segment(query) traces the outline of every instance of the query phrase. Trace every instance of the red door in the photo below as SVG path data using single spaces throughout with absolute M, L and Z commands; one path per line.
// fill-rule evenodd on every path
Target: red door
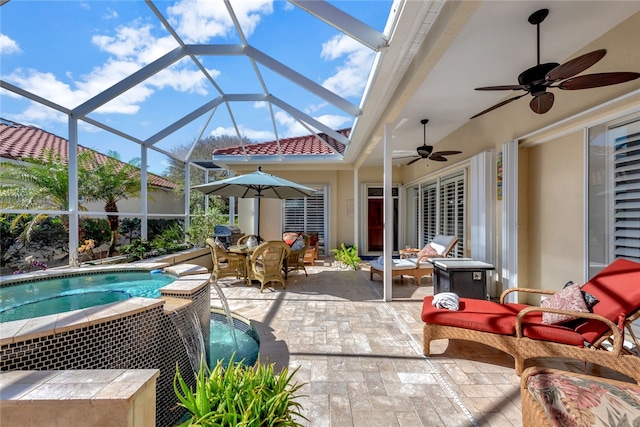
M 368 252 L 383 251 L 383 212 L 384 208 L 383 203 L 383 199 L 368 199 Z

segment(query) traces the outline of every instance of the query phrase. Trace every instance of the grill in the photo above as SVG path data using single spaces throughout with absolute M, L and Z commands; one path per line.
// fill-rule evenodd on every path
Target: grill
M 216 238 L 220 241 L 224 243 L 226 247 L 236 244 L 238 240 L 243 234 L 238 227 L 227 225 L 216 225 L 214 229 L 214 238 Z

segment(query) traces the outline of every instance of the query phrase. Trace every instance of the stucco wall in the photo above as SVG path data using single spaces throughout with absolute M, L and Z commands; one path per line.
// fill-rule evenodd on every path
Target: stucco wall
M 528 280 L 519 282 L 519 286 L 549 289 L 560 289 L 568 280 L 583 281 L 584 267 L 583 257 L 585 228 L 584 219 L 584 145 L 582 131 L 542 144 L 528 148 L 528 176 L 522 176 L 528 183 L 528 193 L 519 195 L 528 200 L 528 210 L 529 232 L 521 236 L 526 247 L 528 267 Z

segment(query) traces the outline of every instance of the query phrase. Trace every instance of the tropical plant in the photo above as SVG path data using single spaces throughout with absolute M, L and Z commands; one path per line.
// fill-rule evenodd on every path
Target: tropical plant
M 147 241 L 139 238 L 133 240 L 131 244 L 120 247 L 120 252 L 133 258 L 133 260 L 141 260 L 146 258 L 153 249 L 151 243 Z
M 358 270 L 360 267 L 361 260 L 358 255 L 357 246 L 355 245 L 347 247 L 343 242 L 340 248 L 336 249 L 331 249 L 331 252 L 335 254 L 334 256 L 336 260 L 350 267 L 354 270 Z
M 293 375 L 297 372 L 297 368 L 291 373 L 285 368 L 278 374 L 274 373 L 273 364 L 265 365 L 257 362 L 255 366 L 247 366 L 241 363 L 233 363 L 233 356 L 226 367 L 220 360 L 212 371 L 202 362 L 200 368 L 196 375 L 195 392 L 188 386 L 177 368 L 174 380 L 174 390 L 179 401 L 178 405 L 187 409 L 190 418 L 182 423 L 180 427 L 193 426 L 241 426 L 245 427 L 262 426 L 302 426 L 296 419 L 307 420 L 300 412 L 302 406 L 296 401 L 300 396 L 296 394 L 303 384 L 292 383 Z
M 88 157 L 86 167 L 91 171 L 89 180 L 85 190 L 82 194 L 86 197 L 87 202 L 96 201 L 104 201 L 104 207 L 111 232 L 111 240 L 108 255 L 113 256 L 115 252 L 118 235 L 119 220 L 117 203 L 122 200 L 139 196 L 141 191 L 140 168 L 141 160 L 137 157 L 125 164 L 121 161 L 118 153 L 114 151 L 108 151 L 106 160 L 95 155 Z
M 68 187 L 69 183 L 69 174 L 67 162 L 56 152 L 52 150 L 45 150 L 40 159 L 26 159 L 21 162 L 14 162 L 6 161 L 0 162 L 0 180 L 2 184 L 0 188 L 0 207 L 7 209 L 68 211 L 69 207 Z M 18 241 L 25 242 L 30 240 L 36 227 L 50 215 L 44 213 L 33 216 L 25 213 L 16 215 L 12 220 L 11 229 L 13 229 L 26 218 L 30 219 L 18 237 Z M 79 194 L 83 194 L 84 186 L 87 181 L 87 172 L 82 168 L 78 168 L 78 182 Z M 78 165 L 82 164 L 92 156 L 91 152 L 87 150 L 78 152 Z M 60 218 L 65 231 L 69 231 L 68 215 L 61 215 Z M 80 210 L 84 210 L 83 206 L 79 203 Z
M 215 233 L 215 225 L 222 224 L 224 220 L 224 216 L 216 206 L 210 206 L 205 213 L 201 207 L 197 206 L 193 210 L 189 227 L 187 233 L 187 238 L 189 242 L 196 246 L 203 246 L 207 237 L 212 237 Z

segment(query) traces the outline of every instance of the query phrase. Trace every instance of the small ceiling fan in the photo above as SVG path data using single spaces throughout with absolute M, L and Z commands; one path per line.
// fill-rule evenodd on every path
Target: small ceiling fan
M 594 88 L 622 83 L 636 79 L 640 77 L 640 73 L 630 72 L 612 72 L 591 74 L 576 76 L 602 59 L 607 53 L 606 49 L 600 49 L 582 55 L 563 64 L 553 63 L 555 62 L 540 64 L 540 25 L 548 15 L 549 9 L 540 9 L 529 16 L 528 20 L 530 24 L 537 26 L 537 65 L 522 72 L 518 77 L 518 85 L 508 85 L 481 87 L 474 89 L 480 91 L 515 90 L 522 90 L 526 93 L 505 100 L 471 117 L 472 119 L 512 102 L 528 94 L 534 96 L 529 105 L 532 111 L 538 114 L 544 114 L 550 110 L 554 102 L 554 94 L 546 90 L 550 88 L 558 88 L 564 90 L 574 90 Z
M 430 121 L 427 119 L 422 119 L 421 122 L 423 125 L 423 145 L 416 148 L 417 154 L 417 158 L 414 159 L 407 163 L 407 166 L 412 164 L 422 159 L 426 159 L 443 162 L 449 160 L 445 156 L 459 154 L 461 154 L 461 151 L 441 151 L 433 152 L 433 146 L 429 145 L 426 145 L 426 124 Z M 409 157 L 416 157 L 415 155 Z

